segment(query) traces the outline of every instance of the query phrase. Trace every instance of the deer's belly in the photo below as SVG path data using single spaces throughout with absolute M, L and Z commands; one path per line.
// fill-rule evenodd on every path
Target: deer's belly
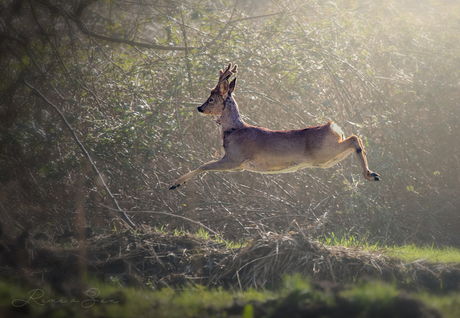
M 287 173 L 296 171 L 303 168 L 313 168 L 318 166 L 311 164 L 307 162 L 295 162 L 281 163 L 267 162 L 247 161 L 242 164 L 241 167 L 243 170 L 261 173 L 266 174 Z

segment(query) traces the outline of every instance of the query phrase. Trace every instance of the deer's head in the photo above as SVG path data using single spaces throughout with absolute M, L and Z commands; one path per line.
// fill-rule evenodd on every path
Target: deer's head
M 210 96 L 204 104 L 198 107 L 198 111 L 204 114 L 214 116 L 220 116 L 225 107 L 225 101 L 229 95 L 233 92 L 236 84 L 236 78 L 229 82 L 229 79 L 232 75 L 237 73 L 237 65 L 234 65 L 232 69 L 232 63 L 229 63 L 225 71 L 220 70 L 219 72 L 220 74 L 218 83 L 211 91 Z

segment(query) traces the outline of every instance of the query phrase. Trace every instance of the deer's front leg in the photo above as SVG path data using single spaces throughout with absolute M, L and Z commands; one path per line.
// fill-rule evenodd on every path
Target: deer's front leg
M 380 175 L 376 173 L 369 170 L 365 151 L 361 139 L 355 136 L 352 136 L 343 141 L 344 142 L 350 141 L 355 149 L 357 156 L 361 166 L 364 178 L 369 181 L 380 181 Z
M 203 172 L 210 171 L 223 171 L 236 170 L 240 164 L 230 159 L 225 155 L 223 158 L 217 161 L 209 162 L 190 172 L 182 176 L 181 178 L 177 179 L 169 189 L 169 190 L 173 190 L 182 185 L 189 179 Z

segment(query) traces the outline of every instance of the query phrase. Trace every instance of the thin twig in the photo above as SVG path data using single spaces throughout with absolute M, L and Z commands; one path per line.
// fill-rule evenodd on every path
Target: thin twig
M 338 283 L 337 282 L 334 274 L 333 269 L 329 256 L 326 256 L 327 261 L 329 265 L 330 272 L 331 272 L 334 284 Z
M 266 18 L 279 15 L 283 15 L 285 12 L 284 10 L 276 13 L 262 15 L 254 16 L 243 18 L 233 20 L 228 22 L 228 24 L 235 23 L 243 21 L 251 20 L 256 19 L 262 18 Z

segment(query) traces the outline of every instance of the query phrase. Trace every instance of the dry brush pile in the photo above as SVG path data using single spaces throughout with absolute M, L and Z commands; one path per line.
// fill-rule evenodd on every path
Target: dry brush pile
M 328 281 L 335 284 L 345 284 L 367 279 L 375 279 L 395 283 L 401 288 L 413 290 L 428 290 L 432 292 L 460 291 L 459 279 L 460 268 L 456 265 L 413 262 L 405 265 L 399 260 L 389 258 L 379 251 L 367 252 L 359 249 L 324 245 L 306 236 L 307 231 L 294 231 L 282 234 L 270 233 L 256 237 L 246 246 L 230 249 L 226 244 L 184 233 L 177 235 L 170 233 L 151 231 L 147 229 L 143 232 L 122 231 L 107 235 L 93 235 L 85 241 L 80 241 L 71 234 L 52 238 L 43 233 L 30 234 L 26 232 L 14 238 L 3 235 L 0 240 L 0 275 L 5 279 L 15 277 L 33 285 L 49 283 L 58 290 L 71 294 L 75 288 L 84 288 L 86 277 L 138 288 L 160 288 L 166 286 L 180 287 L 191 283 L 213 286 L 222 286 L 238 290 L 250 288 L 273 288 L 280 285 L 284 276 L 299 273 L 315 282 Z

